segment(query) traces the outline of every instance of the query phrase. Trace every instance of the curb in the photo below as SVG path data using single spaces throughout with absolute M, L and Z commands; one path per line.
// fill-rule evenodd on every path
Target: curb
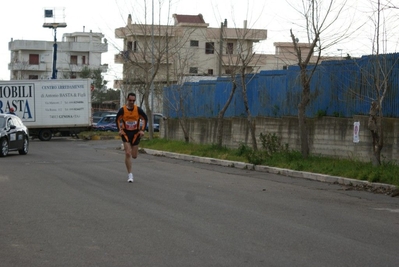
M 326 183 L 337 184 L 348 186 L 352 186 L 360 188 L 371 188 L 375 190 L 379 189 L 383 189 L 389 191 L 397 190 L 396 186 L 387 184 L 379 183 L 374 183 L 366 181 L 337 176 L 306 172 L 290 170 L 291 169 L 286 169 L 261 165 L 256 165 L 248 163 L 210 158 L 181 154 L 150 149 L 142 149 L 148 154 L 156 156 L 162 156 L 179 159 L 209 164 L 213 164 L 228 167 L 232 167 L 242 169 L 246 169 L 275 174 L 282 175 L 290 177 L 299 178 L 310 180 L 318 181 Z

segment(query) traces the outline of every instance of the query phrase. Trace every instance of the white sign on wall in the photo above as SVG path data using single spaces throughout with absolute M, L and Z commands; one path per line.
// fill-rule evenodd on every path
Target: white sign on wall
M 358 143 L 360 140 L 359 141 L 359 136 L 360 122 L 354 122 L 353 140 L 354 143 Z

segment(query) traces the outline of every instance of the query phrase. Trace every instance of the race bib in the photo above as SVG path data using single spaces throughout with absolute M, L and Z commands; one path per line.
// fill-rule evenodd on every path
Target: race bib
M 125 123 L 126 129 L 127 130 L 136 130 L 137 128 L 137 121 L 129 121 Z

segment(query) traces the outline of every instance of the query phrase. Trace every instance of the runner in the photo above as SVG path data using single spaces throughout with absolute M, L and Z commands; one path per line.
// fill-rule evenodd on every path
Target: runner
M 133 93 L 129 93 L 127 97 L 127 104 L 120 108 L 117 114 L 116 119 L 116 125 L 118 129 L 119 134 L 122 140 L 125 153 L 125 162 L 128 174 L 128 181 L 129 183 L 133 182 L 132 163 L 130 158 L 136 159 L 138 154 L 138 146 L 141 138 L 144 134 L 144 130 L 146 127 L 148 118 L 144 111 L 141 108 L 134 104 L 136 100 L 136 95 Z M 140 120 L 142 120 L 142 124 L 140 124 Z

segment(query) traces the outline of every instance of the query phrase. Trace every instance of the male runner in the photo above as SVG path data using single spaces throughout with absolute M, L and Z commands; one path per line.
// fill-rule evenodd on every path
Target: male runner
M 129 93 L 127 97 L 127 104 L 120 108 L 117 114 L 116 119 L 116 124 L 118 131 L 123 143 L 125 154 L 125 164 L 127 169 L 128 175 L 128 182 L 133 183 L 132 164 L 130 158 L 136 159 L 138 154 L 138 147 L 140 140 L 140 138 L 144 135 L 144 131 L 146 127 L 148 118 L 142 109 L 134 104 L 136 100 L 136 95 L 133 93 Z M 140 127 L 140 120 L 142 120 L 142 123 Z

